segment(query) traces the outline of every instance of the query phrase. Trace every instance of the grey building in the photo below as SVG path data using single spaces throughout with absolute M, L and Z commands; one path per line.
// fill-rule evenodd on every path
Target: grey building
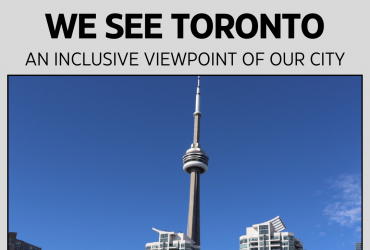
M 355 246 L 355 250 L 362 250 L 362 242 L 356 242 Z
M 17 233 L 13 232 L 9 232 L 8 235 L 8 250 L 41 250 L 41 248 L 30 244 L 21 240 L 17 239 L 16 240 Z

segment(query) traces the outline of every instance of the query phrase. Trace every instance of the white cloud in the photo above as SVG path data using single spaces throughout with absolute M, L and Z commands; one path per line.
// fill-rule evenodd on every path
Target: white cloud
M 335 201 L 328 204 L 324 210 L 324 214 L 328 216 L 330 221 L 336 222 L 343 226 L 347 226 L 351 227 L 356 223 L 361 221 L 361 181 L 360 176 L 356 175 L 341 175 L 336 180 L 330 181 L 332 186 L 330 187 L 340 192 L 333 196 Z
M 325 232 L 319 232 L 319 234 L 320 236 L 324 236 L 325 234 Z

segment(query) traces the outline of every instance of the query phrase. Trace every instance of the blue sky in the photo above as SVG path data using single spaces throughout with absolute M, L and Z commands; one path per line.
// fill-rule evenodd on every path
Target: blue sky
M 144 249 L 146 242 L 158 241 L 158 234 L 150 228 L 186 232 L 190 176 L 182 170 L 182 156 L 192 143 L 193 129 L 193 117 L 197 80 L 197 76 L 68 76 L 52 76 L 42 77 L 12 76 L 9 81 L 9 231 L 18 232 L 18 238 L 45 249 L 132 249 Z M 246 234 L 246 227 L 269 220 L 279 215 L 289 231 L 302 241 L 306 250 L 352 249 L 361 236 L 361 78 L 356 76 L 263 76 L 201 76 L 202 112 L 200 143 L 210 158 L 208 172 L 201 176 L 201 233 L 202 249 L 239 249 L 239 236 Z

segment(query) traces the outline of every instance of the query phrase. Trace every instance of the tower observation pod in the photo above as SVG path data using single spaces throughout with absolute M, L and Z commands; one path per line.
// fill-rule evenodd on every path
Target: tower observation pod
M 200 246 L 200 175 L 206 172 L 208 168 L 208 163 L 209 157 L 201 147 L 199 142 L 200 132 L 200 119 L 202 114 L 200 111 L 200 78 L 198 75 L 198 84 L 196 96 L 196 102 L 194 116 L 194 135 L 193 142 L 190 149 L 188 149 L 183 157 L 183 170 L 190 174 L 190 190 L 189 211 L 188 215 L 187 236 L 192 239 L 195 245 Z

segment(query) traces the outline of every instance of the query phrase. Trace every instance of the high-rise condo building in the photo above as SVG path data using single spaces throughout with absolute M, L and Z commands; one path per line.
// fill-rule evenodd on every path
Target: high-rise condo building
M 355 246 L 355 250 L 362 250 L 362 242 L 356 242 Z
M 246 231 L 246 235 L 240 236 L 240 250 L 303 250 L 303 244 L 299 239 L 294 237 L 294 233 L 288 232 L 281 232 L 286 228 L 279 216 L 278 216 L 264 223 L 256 224 L 251 227 L 247 227 Z
M 196 250 L 200 249 L 200 175 L 207 171 L 209 157 L 201 147 L 200 144 L 200 119 L 202 114 L 200 111 L 200 77 L 198 77 L 198 83 L 196 97 L 194 117 L 194 131 L 193 142 L 183 157 L 183 170 L 190 174 L 190 193 L 188 217 L 187 234 L 165 231 L 161 231 L 154 228 L 152 229 L 159 233 L 159 241 L 157 242 L 146 244 L 146 250 L 168 250 L 172 249 L 189 250 Z

